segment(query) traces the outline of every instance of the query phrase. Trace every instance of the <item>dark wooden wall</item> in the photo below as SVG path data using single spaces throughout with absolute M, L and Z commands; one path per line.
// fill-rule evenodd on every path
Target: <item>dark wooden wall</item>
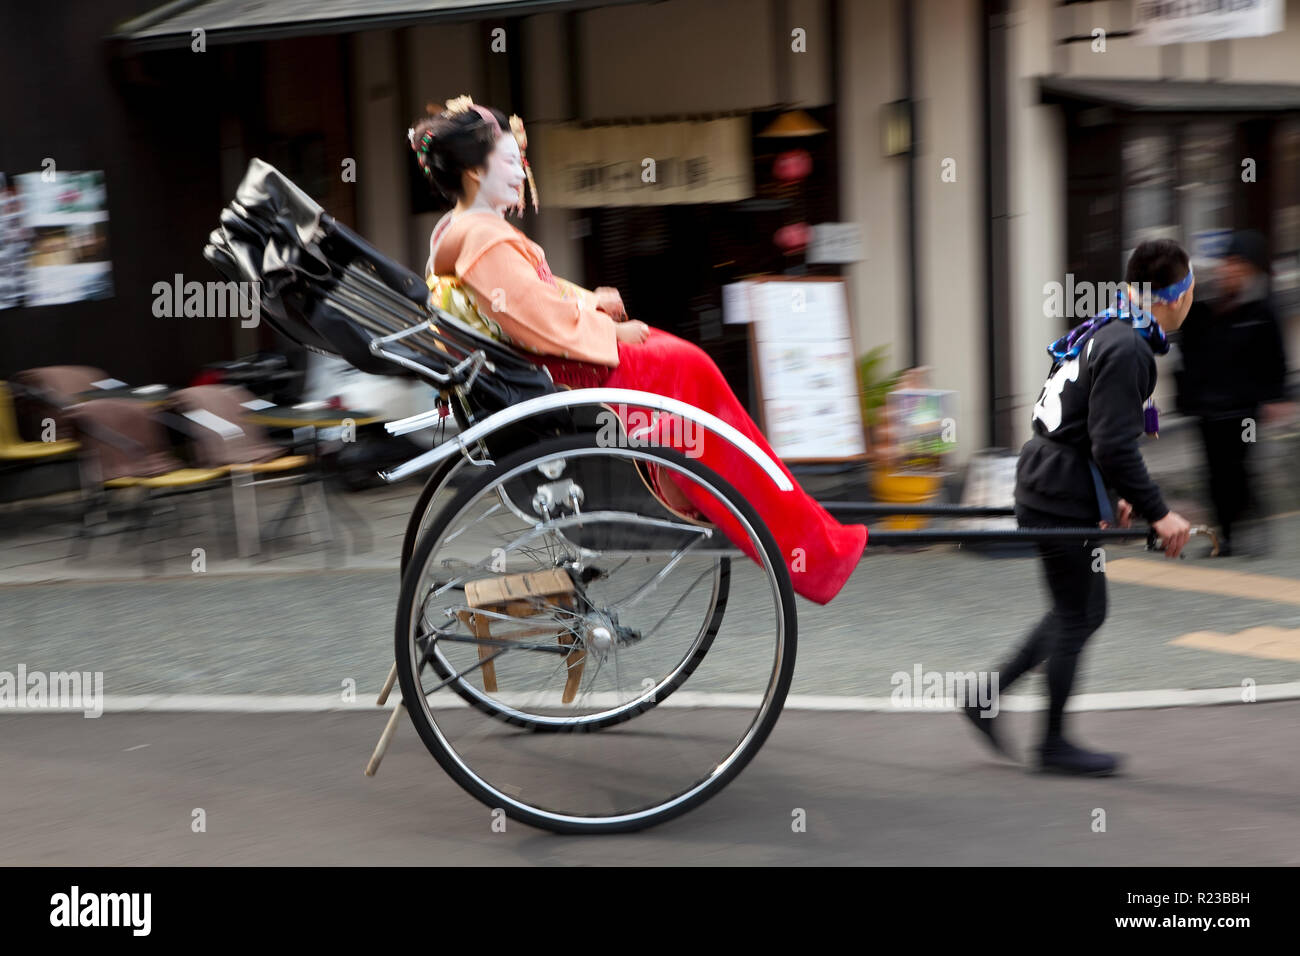
M 238 318 L 155 318 L 153 285 L 181 273 L 187 281 L 220 278 L 202 257 L 202 247 L 234 185 L 223 182 L 223 145 L 227 175 L 254 154 L 284 164 L 287 175 L 312 175 L 320 185 L 319 201 L 343 222 L 353 222 L 352 187 L 341 183 L 340 161 L 352 152 L 344 36 L 159 52 L 118 57 L 105 40 L 117 24 L 159 6 L 159 0 L 60 0 L 57 10 L 41 3 L 0 4 L 0 170 L 10 174 L 39 171 L 44 157 L 54 157 L 60 170 L 104 170 L 109 214 L 108 235 L 115 295 L 106 299 L 0 311 L 0 378 L 19 369 L 48 364 L 88 364 L 134 384 L 158 381 L 182 386 L 206 363 L 232 358 L 252 346 L 277 346 L 268 330 L 255 338 L 239 334 Z

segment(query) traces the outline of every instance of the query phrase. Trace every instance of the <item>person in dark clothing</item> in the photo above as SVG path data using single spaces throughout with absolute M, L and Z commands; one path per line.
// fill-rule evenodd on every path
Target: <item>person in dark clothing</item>
M 1284 401 L 1286 364 L 1282 337 L 1269 292 L 1269 262 L 1265 240 L 1257 232 L 1237 232 L 1230 241 L 1219 276 L 1222 295 L 1215 309 L 1197 302 L 1182 328 L 1180 344 L 1184 367 L 1179 377 L 1179 409 L 1198 418 L 1208 466 L 1210 497 L 1221 532 L 1220 554 L 1231 554 L 1242 517 L 1257 515 L 1260 510 L 1247 464 L 1262 406 Z
M 1118 491 L 1118 525 L 1128 527 L 1135 513 L 1151 523 L 1171 559 L 1179 554 L 1188 539 L 1191 525 L 1181 516 L 1169 510 L 1146 468 L 1138 445 L 1144 431 L 1154 431 L 1154 405 L 1144 409 L 1156 385 L 1155 355 L 1169 351 L 1165 331 L 1179 328 L 1192 303 L 1194 280 L 1186 252 L 1169 239 L 1140 243 L 1128 262 L 1125 284 L 1114 305 L 1048 346 L 1053 366 L 1032 412 L 1033 435 L 1020 452 L 1015 490 L 1016 514 L 1021 527 L 1065 527 L 1095 524 L 1105 527 L 1115 519 L 1107 486 Z M 1107 609 L 1104 563 L 1096 540 L 1081 542 L 1044 542 L 1037 545 L 1052 606 L 998 673 L 1000 693 L 1030 669 L 1046 660 L 1050 704 L 1038 762 L 1041 770 L 1075 774 L 1105 775 L 1114 772 L 1119 762 L 1115 755 L 1091 752 L 1070 742 L 1063 734 L 1064 713 L 1083 646 L 1104 621 Z M 965 706 L 962 713 L 997 751 L 1009 755 L 997 723 L 996 709 Z M 1141 308 L 1141 289 L 1151 289 L 1149 311 Z

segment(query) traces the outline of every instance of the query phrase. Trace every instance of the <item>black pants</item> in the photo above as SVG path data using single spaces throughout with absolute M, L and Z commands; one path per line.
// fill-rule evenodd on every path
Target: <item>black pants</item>
M 999 672 L 999 691 L 1003 691 L 1027 671 L 1046 660 L 1049 700 L 1046 736 L 1050 739 L 1061 735 L 1064 707 L 1073 689 L 1080 653 L 1088 638 L 1099 629 L 1106 616 L 1107 602 L 1103 557 L 1098 540 L 1041 542 L 1037 544 L 1045 580 L 1052 601 L 1051 608 L 1030 632 L 1021 646 Z M 1078 527 L 1086 525 L 1085 521 L 1048 514 L 1017 504 L 1016 513 L 1020 527 Z
M 1243 440 L 1243 418 L 1249 417 L 1257 421 L 1257 414 L 1247 412 L 1227 418 L 1200 418 L 1200 428 L 1205 448 L 1208 467 L 1210 496 L 1223 537 L 1231 541 L 1234 525 L 1253 510 L 1254 503 L 1247 463 L 1247 456 L 1252 443 Z

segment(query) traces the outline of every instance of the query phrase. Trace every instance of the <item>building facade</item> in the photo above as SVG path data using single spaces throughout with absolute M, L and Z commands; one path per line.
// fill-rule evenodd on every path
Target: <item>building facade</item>
M 1048 366 L 1044 346 L 1077 319 L 1045 310 L 1049 285 L 1119 279 L 1126 250 L 1150 235 L 1172 235 L 1205 259 L 1227 229 L 1257 227 L 1274 243 L 1276 282 L 1294 348 L 1300 291 L 1300 3 L 1286 3 L 1282 30 L 1263 36 L 1146 47 L 1133 30 L 1140 0 L 1064 4 L 1047 0 L 671 0 L 655 3 L 602 3 L 434 4 L 358 0 L 343 20 L 264 3 L 257 20 L 230 0 L 174 4 L 71 0 L 65 20 L 55 23 L 35 5 L 5 12 L 6 88 L 36 90 L 9 115 L 0 171 L 34 170 L 52 150 L 67 158 L 66 167 L 106 170 L 116 296 L 109 300 L 0 312 L 5 371 L 42 363 L 110 365 L 123 379 L 177 381 L 202 364 L 275 344 L 237 323 L 184 325 L 149 314 L 150 287 L 176 273 L 205 277 L 201 245 L 252 155 L 272 161 L 387 254 L 420 271 L 436 214 L 422 198 L 404 132 L 425 105 L 465 93 L 526 118 L 543 202 L 542 214 L 520 224 L 546 248 L 554 272 L 586 284 L 618 284 L 638 316 L 702 343 L 735 379 L 746 376 L 745 341 L 718 321 L 723 285 L 752 272 L 802 268 L 772 244 L 772 231 L 791 216 L 858 224 L 863 239 L 859 261 L 812 270 L 846 277 L 857 350 L 887 346 L 893 366 L 927 365 L 933 386 L 956 390 L 957 459 L 991 445 L 1014 447 L 1028 435 L 1029 412 Z M 782 195 L 769 179 L 774 155 L 794 145 L 810 151 L 814 167 L 794 207 L 778 203 L 564 209 L 547 206 L 547 131 L 559 124 L 633 123 L 722 116 L 750 117 L 757 197 Z M 759 135 L 771 119 L 790 106 L 804 109 L 828 132 L 788 144 Z M 1253 180 L 1242 179 L 1243 160 L 1253 160 Z

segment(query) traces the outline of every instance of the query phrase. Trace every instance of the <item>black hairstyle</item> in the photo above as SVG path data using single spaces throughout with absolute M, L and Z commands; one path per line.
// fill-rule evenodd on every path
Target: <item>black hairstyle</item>
M 1149 283 L 1151 288 L 1159 290 L 1179 282 L 1188 274 L 1190 267 L 1188 255 L 1178 243 L 1168 239 L 1156 239 L 1140 243 L 1133 252 L 1127 264 L 1125 279 L 1127 283 L 1138 285 Z
M 1271 264 L 1267 241 L 1263 235 L 1254 230 L 1242 230 L 1234 233 L 1231 237 L 1227 248 L 1224 253 L 1224 257 L 1237 257 L 1247 262 L 1255 269 L 1266 274 L 1271 272 Z
M 462 172 L 484 166 L 496 142 L 498 132 L 477 110 L 469 109 L 462 112 L 437 114 L 423 117 L 414 124 L 412 142 L 420 167 L 436 192 L 452 202 L 462 198 Z M 490 107 L 484 107 L 493 115 L 503 133 L 509 130 L 508 119 L 502 112 Z

